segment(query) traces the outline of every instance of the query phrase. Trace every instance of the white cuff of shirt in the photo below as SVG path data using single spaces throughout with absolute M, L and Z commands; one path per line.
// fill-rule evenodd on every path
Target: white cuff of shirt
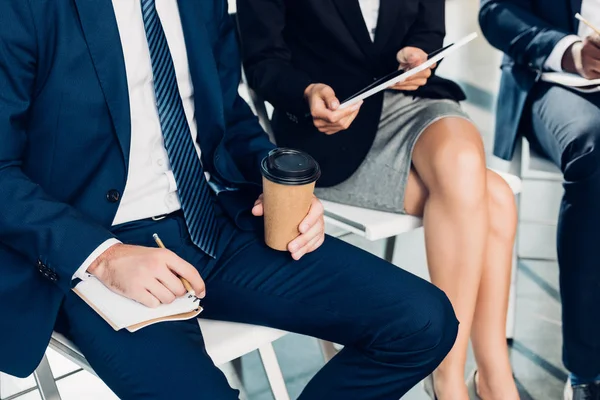
M 582 40 L 578 35 L 568 35 L 559 41 L 555 46 L 553 50 L 544 65 L 545 69 L 558 72 L 562 72 L 562 59 L 565 53 L 571 45 Z
M 119 240 L 112 238 L 105 241 L 92 252 L 83 263 L 79 269 L 75 273 L 72 279 L 78 278 L 84 281 L 87 277 L 87 270 L 90 265 L 103 253 L 109 248 L 114 245 L 121 243 Z

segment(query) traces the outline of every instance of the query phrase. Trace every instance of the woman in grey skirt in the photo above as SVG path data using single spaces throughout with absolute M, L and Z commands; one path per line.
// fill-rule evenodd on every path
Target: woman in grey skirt
M 237 0 L 244 63 L 250 86 L 275 107 L 272 123 L 277 145 L 302 149 L 313 155 L 321 165 L 323 173 L 316 194 L 323 199 L 363 207 L 423 217 L 428 261 L 432 282 L 444 291 L 452 302 L 461 325 L 454 348 L 425 383 L 430 397 L 441 399 L 492 399 L 513 400 L 519 397 L 512 375 L 505 335 L 512 252 L 516 228 L 516 211 L 513 194 L 502 178 L 487 169 L 481 135 L 458 104 L 465 96 L 456 84 L 435 75 L 434 70 L 428 70 L 348 109 L 339 110 L 340 102 L 381 76 L 399 68 L 410 68 L 425 61 L 428 54 L 442 47 L 444 35 L 444 0 Z M 473 345 L 477 367 L 466 385 L 463 379 L 469 338 Z

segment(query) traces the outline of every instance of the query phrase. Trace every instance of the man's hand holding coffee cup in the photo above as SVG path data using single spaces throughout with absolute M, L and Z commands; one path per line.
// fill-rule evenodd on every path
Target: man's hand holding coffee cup
M 565 71 L 578 74 L 588 79 L 600 79 L 600 35 L 596 33 L 585 38 L 583 41 L 574 43 L 565 53 L 562 60 L 562 66 Z
M 415 47 L 406 47 L 397 52 L 397 59 L 399 63 L 398 70 L 408 70 L 418 66 L 427 61 L 428 57 L 427 53 L 420 49 Z M 405 81 L 399 82 L 389 88 L 391 89 L 401 91 L 412 91 L 416 90 L 420 87 L 425 85 L 432 74 L 432 70 L 436 67 L 436 63 L 430 68 L 426 69 L 406 79 Z
M 330 135 L 348 129 L 358 114 L 363 101 L 339 111 L 340 103 L 331 87 L 324 84 L 311 84 L 305 89 L 304 96 L 309 105 L 314 125 L 321 132 Z
M 299 226 L 300 235 L 288 244 L 288 250 L 294 259 L 298 260 L 303 256 L 317 249 L 323 244 L 325 236 L 324 209 L 321 203 L 314 195 L 308 215 L 304 219 Z M 263 194 L 256 201 L 252 210 L 253 216 L 262 216 L 264 212 L 263 205 Z

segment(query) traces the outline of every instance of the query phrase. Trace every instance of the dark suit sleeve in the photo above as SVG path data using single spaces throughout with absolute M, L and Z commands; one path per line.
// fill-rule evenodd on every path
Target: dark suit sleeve
M 259 167 L 260 161 L 274 146 L 269 140 L 268 136 L 261 127 L 257 119 L 245 101 L 240 97 L 238 90 L 241 79 L 241 62 L 236 31 L 233 21 L 227 11 L 227 1 L 219 0 L 222 9 L 220 17 L 219 39 L 214 49 L 222 91 L 226 126 L 225 138 L 227 147 L 239 169 L 249 181 L 261 184 L 261 178 Z
M 516 63 L 538 70 L 542 70 L 545 62 L 558 42 L 568 34 L 568 32 L 557 29 L 535 15 L 532 9 L 531 0 L 482 0 L 479 16 L 480 25 L 485 36 L 492 45 L 510 56 Z
M 419 15 L 407 34 L 407 39 L 406 46 L 410 46 L 420 48 L 428 54 L 442 47 L 445 34 L 445 0 L 421 0 L 419 3 Z
M 285 6 L 283 0 L 237 0 L 237 9 L 245 70 L 250 86 L 277 109 L 286 110 L 297 115 L 302 115 L 309 112 L 309 108 L 304 98 L 304 91 L 313 81 L 305 72 L 296 68 L 292 62 L 291 52 L 284 39 L 283 33 L 285 26 Z
M 113 237 L 109 231 L 94 223 L 69 205 L 56 201 L 26 175 L 22 169 L 26 140 L 28 110 L 34 98 L 37 53 L 36 28 L 33 22 L 28 0 L 3 0 L 0 4 L 0 243 L 20 254 L 31 263 L 31 269 L 41 262 L 59 275 L 57 283 L 66 294 L 71 288 L 72 276 L 90 254 L 106 240 Z M 2 266 L 0 259 L 0 276 Z

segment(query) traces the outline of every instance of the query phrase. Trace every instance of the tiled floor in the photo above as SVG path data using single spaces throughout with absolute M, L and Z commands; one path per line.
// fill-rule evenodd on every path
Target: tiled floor
M 516 334 L 511 354 L 515 375 L 522 390 L 522 399 L 548 400 L 561 398 L 562 386 L 567 374 L 561 364 L 561 335 L 560 306 L 557 282 L 557 265 L 555 261 L 541 261 L 521 260 L 518 276 L 518 304 Z M 439 70 L 440 74 L 458 81 L 467 93 L 470 100 L 464 106 L 481 130 L 487 150 L 491 149 L 494 119 L 493 110 L 499 77 L 500 54 L 490 48 L 482 38 L 473 44 L 443 62 Z M 528 223 L 521 227 L 520 236 L 521 254 L 530 257 L 555 258 L 554 242 L 555 222 L 561 191 L 560 185 L 553 183 L 526 182 L 521 201 L 524 218 L 549 222 L 544 224 Z M 304 386 L 323 364 L 320 352 L 315 339 L 289 334 L 274 344 L 292 398 L 297 397 Z M 58 386 L 64 400 L 108 400 L 117 398 L 98 379 L 85 372 L 79 372 L 60 380 Z M 394 262 L 420 276 L 427 276 L 422 229 L 399 237 Z M 476 22 L 477 0 L 447 0 L 448 41 L 454 40 L 478 29 Z M 272 398 L 257 354 L 249 354 L 242 359 L 245 390 L 249 400 L 266 400 Z M 1 379 L 0 398 L 4 400 L 18 392 L 35 386 L 32 378 L 20 380 L 3 375 Z M 55 376 L 62 376 L 78 368 L 50 350 L 50 360 Z M 383 254 L 383 243 L 370 243 L 357 237 L 347 237 L 349 242 L 377 254 Z M 404 398 L 412 400 L 426 399 L 421 387 L 416 387 Z M 41 398 L 36 390 L 17 398 L 21 400 L 37 400 Z

